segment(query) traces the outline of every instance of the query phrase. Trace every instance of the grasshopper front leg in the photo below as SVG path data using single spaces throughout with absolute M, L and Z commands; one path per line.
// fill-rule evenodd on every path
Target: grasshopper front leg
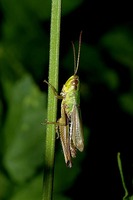
M 50 83 L 45 80 L 42 82 L 44 82 L 50 86 L 53 91 L 53 92 L 57 99 L 62 99 L 64 98 L 60 95 L 58 95 L 58 93 L 54 86 L 50 84 Z

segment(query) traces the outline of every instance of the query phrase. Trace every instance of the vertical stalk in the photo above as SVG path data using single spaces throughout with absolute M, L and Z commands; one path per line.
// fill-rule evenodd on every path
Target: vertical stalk
M 58 84 L 58 75 L 59 57 L 59 53 L 60 33 L 60 28 L 61 8 L 61 0 L 52 0 L 51 19 L 50 41 L 50 48 L 49 67 L 49 81 L 57 90 Z M 55 125 L 49 124 L 47 124 L 46 134 L 45 149 L 45 158 L 44 156 L 45 162 L 44 179 L 43 192 L 43 196 L 42 200 L 51 200 L 52 198 L 53 185 L 54 169 L 54 162 L 55 142 Z M 53 92 L 49 86 L 48 93 L 48 110 L 47 117 L 48 121 L 53 122 L 57 121 L 56 120 L 57 106 L 57 100 L 54 95 Z
M 128 191 L 126 187 L 126 185 L 124 179 L 123 173 L 121 160 L 120 156 L 120 152 L 118 152 L 117 155 L 117 160 L 119 169 L 122 182 L 123 187 L 125 192 L 125 194 L 123 198 L 123 200 L 126 200 L 128 196 Z

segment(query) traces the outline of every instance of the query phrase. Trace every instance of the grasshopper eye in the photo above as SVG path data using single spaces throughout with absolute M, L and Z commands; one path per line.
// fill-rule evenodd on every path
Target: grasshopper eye
M 77 80 L 79 79 L 74 79 L 71 83 L 72 83 L 72 85 L 76 91 L 79 81 Z
M 73 81 L 73 85 L 78 85 L 79 82 L 78 79 L 76 79 Z

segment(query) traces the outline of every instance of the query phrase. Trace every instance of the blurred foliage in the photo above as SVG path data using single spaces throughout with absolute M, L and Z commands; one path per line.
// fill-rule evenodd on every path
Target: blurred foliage
M 43 149 L 43 144 L 42 128 L 40 122 L 43 118 L 42 108 L 45 112 L 46 102 L 43 101 L 46 97 L 42 94 L 40 92 L 36 86 L 32 81 L 29 76 L 24 78 L 16 83 L 11 92 L 12 96 L 9 103 L 9 107 L 6 120 L 4 126 L 3 132 L 4 136 L 4 144 L 3 148 L 4 152 L 4 158 L 3 163 L 12 179 L 19 182 L 22 182 L 30 178 L 34 174 L 36 169 L 42 162 L 42 156 L 40 156 Z M 16 173 L 16 171 L 19 172 L 20 173 Z M 36 125 L 40 124 L 40 126 Z
M 43 166 L 43 157 L 45 142 L 45 126 L 40 125 L 46 118 L 47 94 L 47 86 L 43 84 L 43 79 L 47 79 L 48 69 L 50 12 L 51 2 L 39 0 L 40 1 L 30 0 L 18 1 L 0 0 L 1 19 L 0 30 L 0 199 L 7 200 L 41 199 L 42 192 Z M 121 23 L 116 26 L 111 26 L 99 36 L 95 43 L 89 43 L 88 38 L 91 30 L 83 29 L 83 40 L 81 50 L 80 66 L 79 70 L 81 82 L 81 103 L 85 140 L 85 150 L 82 154 L 78 153 L 77 158 L 73 160 L 73 169 L 66 168 L 63 155 L 61 148 L 60 141 L 56 139 L 56 155 L 54 185 L 54 199 L 62 200 L 73 199 L 81 192 L 81 196 L 88 194 L 89 188 L 95 186 L 97 190 L 100 186 L 104 189 L 103 183 L 98 180 L 94 180 L 95 184 L 93 182 L 94 177 L 91 179 L 87 179 L 88 173 L 102 177 L 98 174 L 102 174 L 100 167 L 94 172 L 95 168 L 87 167 L 94 162 L 87 159 L 94 157 L 95 160 L 100 150 L 97 142 L 95 145 L 91 144 L 91 133 L 95 133 L 93 123 L 98 129 L 98 135 L 100 135 L 97 140 L 101 137 L 101 141 L 110 138 L 109 129 L 111 129 L 111 134 L 116 136 L 119 131 L 120 133 L 118 141 L 126 141 L 123 146 L 130 149 L 132 145 L 129 142 L 131 136 L 128 135 L 129 127 L 125 123 L 126 131 L 123 136 L 120 127 L 113 132 L 111 128 L 115 118 L 118 123 L 119 119 L 114 116 L 110 116 L 110 110 L 115 107 L 114 103 L 111 99 L 113 95 L 121 113 L 126 113 L 126 117 L 132 124 L 133 114 L 133 34 L 131 27 Z M 75 32 L 76 36 L 75 40 L 78 40 L 78 33 L 76 27 L 80 26 L 80 22 L 73 23 L 72 14 L 82 17 L 78 12 L 81 7 L 84 13 L 83 0 L 73 1 L 64 0 L 62 6 L 62 21 L 65 20 L 68 31 L 62 30 L 61 34 L 65 32 L 64 42 L 69 32 Z M 73 72 L 73 58 L 72 49 L 70 44 L 62 57 L 60 58 L 61 64 L 60 79 L 59 83 L 63 83 Z M 132 166 L 133 161 L 132 157 L 123 175 L 131 178 L 125 179 L 130 196 L 129 199 L 132 199 L 132 191 L 130 182 L 133 178 L 128 167 Z M 106 119 L 110 121 L 108 131 L 102 138 L 103 127 L 108 125 Z M 86 12 L 86 21 L 83 21 L 86 27 L 88 26 L 88 17 Z M 111 101 L 106 106 L 107 96 Z M 96 116 L 93 115 L 94 110 L 90 109 L 97 109 Z M 84 183 L 84 179 L 88 181 L 89 187 Z M 98 115 L 98 120 L 91 121 Z M 119 124 L 122 128 L 123 121 Z M 107 161 L 106 159 L 103 165 L 106 165 Z M 102 128 L 99 126 L 104 122 Z M 89 152 L 89 147 L 93 148 Z M 129 155 L 125 154 L 126 159 Z M 107 146 L 111 147 L 108 142 Z M 109 92 L 106 95 L 105 91 Z M 103 144 L 100 144 L 101 149 Z

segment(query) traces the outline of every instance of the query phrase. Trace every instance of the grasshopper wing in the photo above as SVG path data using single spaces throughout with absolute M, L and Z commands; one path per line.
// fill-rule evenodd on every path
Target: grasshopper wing
M 83 131 L 81 119 L 80 107 L 79 109 L 75 104 L 73 107 L 73 110 L 71 116 L 70 131 L 70 143 L 80 151 L 82 152 L 84 150 L 84 146 Z
M 60 138 L 63 151 L 66 165 L 71 168 L 72 166 L 71 156 L 70 147 L 70 143 L 69 130 L 69 126 L 68 119 L 66 115 L 63 106 L 61 111 L 62 115 L 60 119 L 58 121 L 58 126 Z

